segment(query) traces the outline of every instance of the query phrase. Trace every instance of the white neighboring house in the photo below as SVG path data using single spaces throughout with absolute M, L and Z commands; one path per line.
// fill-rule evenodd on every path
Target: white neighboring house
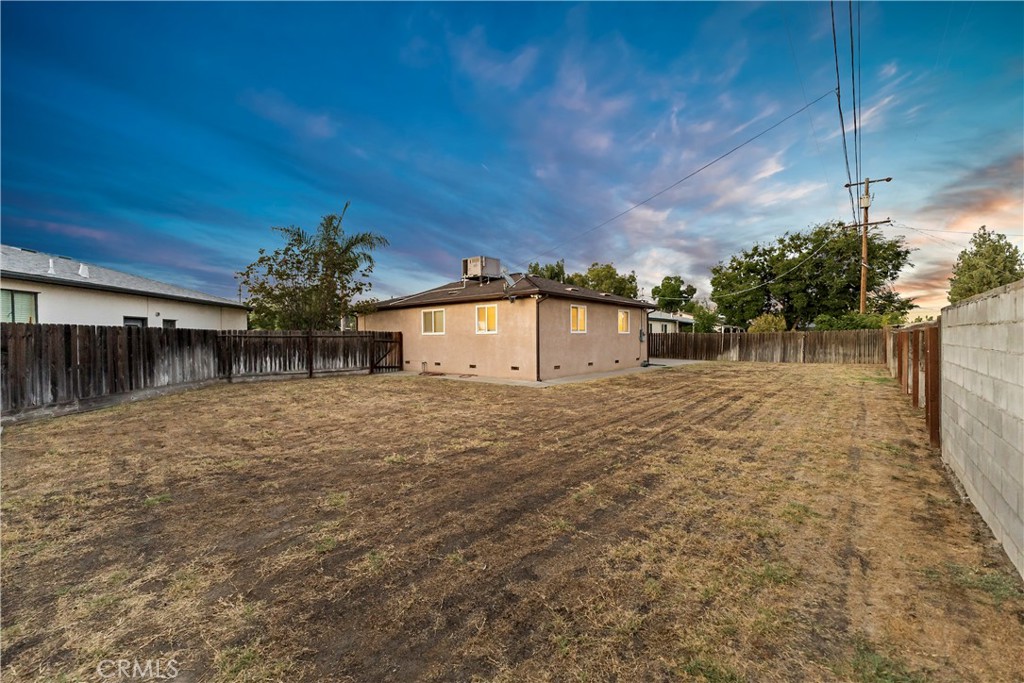
M 672 313 L 656 310 L 648 313 L 648 331 L 652 333 L 666 333 L 689 332 L 693 332 L 694 319 L 691 315 L 684 313 Z
M 223 298 L 59 256 L 53 256 L 36 251 L 0 244 L 0 300 L 3 322 L 26 322 L 112 326 L 131 325 L 145 327 L 239 330 L 247 329 L 247 307 L 240 303 Z

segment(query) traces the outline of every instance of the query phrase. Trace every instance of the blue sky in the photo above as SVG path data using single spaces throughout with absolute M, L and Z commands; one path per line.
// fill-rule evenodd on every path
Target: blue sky
M 516 271 L 532 260 L 564 259 L 572 270 L 600 260 L 637 273 L 646 292 L 665 275 L 680 274 L 707 296 L 710 266 L 753 244 L 833 218 L 852 220 L 836 101 L 832 94 L 712 167 L 602 228 L 590 229 L 674 182 L 836 87 L 829 3 L 550 3 L 307 3 L 56 4 L 4 2 L 2 18 L 2 227 L 3 243 L 58 253 L 226 296 L 238 296 L 234 273 L 256 258 L 258 248 L 278 246 L 272 225 L 314 226 L 351 200 L 346 227 L 382 233 L 392 245 L 378 254 L 372 294 L 382 298 L 424 289 L 458 278 L 461 257 L 482 254 L 499 257 Z M 951 264 L 979 224 L 1008 234 L 1020 246 L 1024 202 L 1024 3 L 912 3 L 854 4 L 854 24 L 859 24 L 862 176 L 895 178 L 877 188 L 871 219 L 892 217 L 917 251 L 896 286 L 931 309 L 942 305 Z M 850 102 L 849 4 L 836 7 L 843 98 Z

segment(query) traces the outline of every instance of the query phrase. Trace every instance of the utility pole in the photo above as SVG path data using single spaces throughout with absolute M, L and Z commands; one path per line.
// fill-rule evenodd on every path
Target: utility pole
M 870 195 L 870 178 L 865 178 L 863 183 L 848 183 L 843 186 L 849 188 L 858 185 L 864 184 L 864 193 L 860 198 L 860 206 L 863 210 L 861 264 L 860 293 L 860 303 L 859 310 L 862 315 L 866 313 L 868 257 L 868 238 Z M 891 182 L 893 177 L 888 177 L 874 182 Z

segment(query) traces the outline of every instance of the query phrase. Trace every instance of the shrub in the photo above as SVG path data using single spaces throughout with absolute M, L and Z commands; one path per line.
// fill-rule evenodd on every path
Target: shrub
M 749 333 L 783 332 L 787 330 L 787 324 L 785 318 L 780 314 L 762 314 L 752 320 L 748 328 Z
M 850 312 L 841 316 L 819 315 L 813 320 L 813 325 L 816 330 L 844 330 L 867 329 L 880 329 L 890 322 L 885 315 L 874 313 L 862 314 L 854 312 Z

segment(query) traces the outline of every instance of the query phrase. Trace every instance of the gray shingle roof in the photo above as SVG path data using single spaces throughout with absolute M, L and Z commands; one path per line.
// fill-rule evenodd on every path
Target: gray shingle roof
M 144 295 L 177 300 L 246 309 L 244 305 L 232 300 L 87 263 L 88 278 L 80 274 L 81 261 L 6 245 L 0 245 L 0 271 L 6 277 L 48 283 Z M 54 272 L 49 272 L 51 258 Z
M 391 299 L 377 304 L 377 310 L 390 310 L 440 304 L 495 300 L 513 296 L 528 296 L 536 294 L 543 294 L 554 297 L 609 303 L 627 307 L 646 308 L 654 308 L 651 304 L 612 294 L 566 284 L 533 275 L 517 274 L 509 276 L 515 281 L 515 285 L 506 289 L 506 282 L 501 278 L 478 281 L 457 281 L 413 295 Z

